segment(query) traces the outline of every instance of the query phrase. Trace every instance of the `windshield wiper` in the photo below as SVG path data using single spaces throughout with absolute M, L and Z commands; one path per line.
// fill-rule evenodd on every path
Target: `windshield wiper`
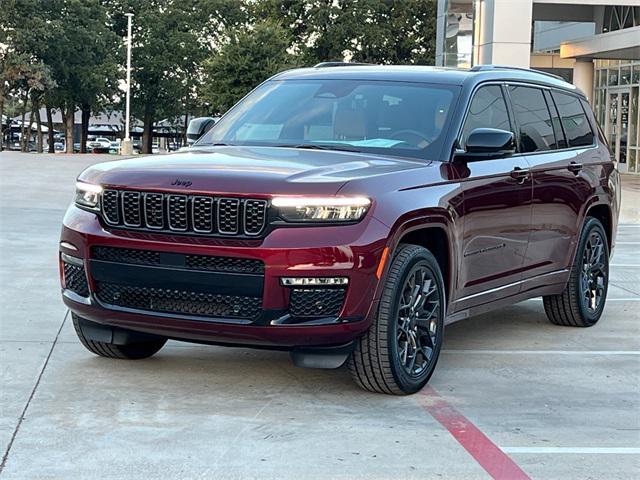
M 285 144 L 281 145 L 275 145 L 276 147 L 291 148 L 303 149 L 324 150 L 331 150 L 352 152 L 361 153 L 361 150 L 355 149 L 340 145 L 329 145 L 307 144 Z

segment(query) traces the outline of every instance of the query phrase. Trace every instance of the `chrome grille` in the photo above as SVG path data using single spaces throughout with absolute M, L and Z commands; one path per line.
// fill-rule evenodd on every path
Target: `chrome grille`
M 246 236 L 258 236 L 265 231 L 268 220 L 268 201 L 260 199 L 245 199 L 199 195 L 166 194 L 155 192 L 145 192 L 109 189 L 104 189 L 102 196 L 102 215 L 107 225 L 136 229 L 146 229 L 158 231 L 193 233 L 203 235 Z
M 146 193 L 144 196 L 144 212 L 146 224 L 149 228 L 158 229 L 164 228 L 164 197 L 162 194 L 154 193 Z
M 266 214 L 266 201 L 262 200 L 247 200 L 245 203 L 244 228 L 247 235 L 259 235 L 265 224 Z
M 230 198 L 220 198 L 218 201 L 218 213 L 217 217 L 218 223 L 218 231 L 223 234 L 237 234 L 239 229 L 239 200 Z
M 214 222 L 213 209 L 213 198 L 198 196 L 192 198 L 192 211 L 193 227 L 194 231 L 201 233 L 209 233 L 213 231 Z
M 118 224 L 120 221 L 120 216 L 118 204 L 118 192 L 114 190 L 106 190 L 102 196 L 102 203 L 103 215 L 105 219 L 108 223 L 114 224 Z
M 127 191 L 122 193 L 122 208 L 124 224 L 127 226 L 135 227 L 139 227 L 143 224 L 141 222 L 140 199 L 141 196 L 139 192 L 131 192 Z
M 168 197 L 169 225 L 170 229 L 180 231 L 186 231 L 188 227 L 187 212 L 187 197 L 182 195 L 169 195 Z

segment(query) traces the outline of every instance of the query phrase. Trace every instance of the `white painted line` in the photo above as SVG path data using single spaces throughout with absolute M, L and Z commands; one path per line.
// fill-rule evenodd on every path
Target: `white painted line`
M 503 452 L 508 453 L 525 453 L 560 454 L 633 454 L 635 455 L 640 454 L 640 448 L 632 447 L 500 447 Z
M 622 355 L 631 356 L 636 356 L 640 355 L 640 351 L 633 350 L 625 351 L 613 350 L 609 351 L 603 350 L 596 351 L 580 350 L 487 350 L 477 349 L 473 350 L 455 349 L 443 349 L 442 353 L 459 354 L 480 354 L 503 355 L 580 355 L 603 356 L 618 356 Z
M 631 228 L 640 228 L 640 224 L 619 224 L 618 227 Z
M 635 302 L 640 301 L 640 296 L 635 297 L 613 298 L 608 297 L 606 300 L 607 304 L 609 302 Z M 519 303 L 534 302 L 542 302 L 542 298 L 540 297 L 534 297 L 536 298 L 531 298 Z
M 622 241 L 624 242 L 616 242 L 616 246 L 619 245 L 640 245 L 640 242 L 626 242 Z
M 633 268 L 640 268 L 640 264 L 610 264 L 610 267 Z

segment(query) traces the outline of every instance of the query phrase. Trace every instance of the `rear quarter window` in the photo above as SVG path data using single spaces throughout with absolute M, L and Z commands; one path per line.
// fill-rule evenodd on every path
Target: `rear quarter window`
M 552 95 L 560 116 L 562 125 L 565 133 L 568 145 L 570 147 L 591 146 L 594 142 L 594 135 L 593 130 L 579 99 L 575 96 L 555 91 L 553 90 Z
M 511 85 L 509 90 L 519 132 L 521 146 L 523 153 L 552 150 L 556 148 L 556 140 L 551 117 L 544 98 L 543 91 L 537 88 Z

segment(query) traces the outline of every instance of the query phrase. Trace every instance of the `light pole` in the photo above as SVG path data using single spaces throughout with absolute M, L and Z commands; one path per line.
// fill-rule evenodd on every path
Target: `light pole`
M 126 85 L 126 97 L 125 120 L 125 137 L 121 146 L 121 155 L 130 155 L 133 153 L 133 149 L 130 134 L 130 105 L 131 83 L 131 61 L 132 39 L 132 21 L 133 13 L 126 13 L 127 21 L 127 62 Z

